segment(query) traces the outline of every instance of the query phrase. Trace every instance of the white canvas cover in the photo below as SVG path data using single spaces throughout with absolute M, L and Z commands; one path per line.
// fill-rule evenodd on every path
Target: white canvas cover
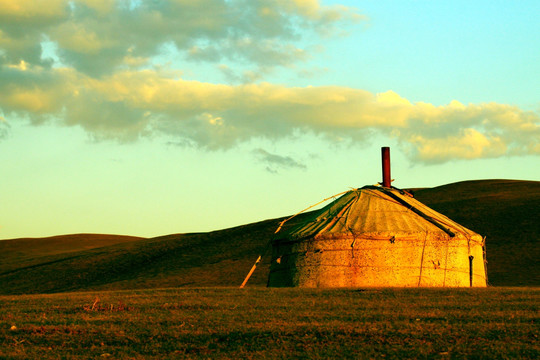
M 485 255 L 482 237 L 421 203 L 404 191 L 393 188 L 368 186 L 349 191 L 325 207 L 315 212 L 300 222 L 282 229 L 273 241 L 273 253 L 268 286 L 340 287 L 381 286 L 486 286 Z

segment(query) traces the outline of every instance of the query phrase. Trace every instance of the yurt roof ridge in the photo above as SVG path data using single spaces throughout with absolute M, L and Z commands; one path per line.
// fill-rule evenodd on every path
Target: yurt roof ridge
M 405 190 L 393 186 L 389 187 L 386 187 L 378 185 L 368 185 L 358 188 L 350 188 L 352 189 L 328 197 L 287 218 L 280 222 L 274 234 L 274 238 L 283 228 L 283 227 L 287 222 L 301 214 L 325 202 L 333 199 L 335 201 L 337 198 L 353 192 L 357 194 L 361 192 L 374 196 L 380 197 L 386 201 L 390 201 L 405 207 L 428 222 L 432 224 L 449 235 L 450 237 L 454 237 L 456 231 L 468 237 L 470 237 L 469 231 L 462 226 L 450 220 L 451 224 L 448 223 L 438 216 L 431 216 L 427 211 L 423 211 L 396 194 L 394 191 L 397 191 L 401 196 L 414 198 L 413 195 Z M 382 195 L 378 195 L 379 191 Z M 364 191 L 366 190 L 373 190 L 371 191 Z M 323 207 L 320 211 L 324 209 Z

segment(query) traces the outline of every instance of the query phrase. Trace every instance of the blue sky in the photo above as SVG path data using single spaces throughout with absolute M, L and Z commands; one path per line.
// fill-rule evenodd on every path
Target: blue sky
M 436 186 L 463 180 L 498 178 L 540 180 L 540 24 L 536 21 L 540 8 L 537 1 L 403 1 L 229 0 L 173 1 L 53 0 L 43 1 L 0 1 L 0 162 L 3 180 L 0 189 L 0 239 L 88 232 L 149 236 L 219 229 L 292 214 L 335 193 L 380 181 L 380 146 L 392 146 L 392 175 L 396 187 Z

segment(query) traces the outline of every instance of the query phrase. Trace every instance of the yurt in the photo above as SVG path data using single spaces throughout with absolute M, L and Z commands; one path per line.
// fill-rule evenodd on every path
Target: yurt
M 272 242 L 272 255 L 268 286 L 274 287 L 485 287 L 487 283 L 484 240 L 480 235 L 462 226 L 418 201 L 408 192 L 390 186 L 389 149 L 383 147 L 383 183 L 379 186 L 366 186 L 348 191 L 321 209 L 290 220 L 276 234 Z

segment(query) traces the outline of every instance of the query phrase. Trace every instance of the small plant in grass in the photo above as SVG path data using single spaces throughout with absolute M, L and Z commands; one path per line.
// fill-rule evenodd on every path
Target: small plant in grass
M 113 304 L 102 304 L 100 298 L 96 297 L 92 305 L 84 305 L 83 308 L 84 311 L 91 312 L 95 311 L 96 312 L 106 312 L 104 311 L 112 312 L 116 312 L 127 311 L 131 310 L 126 304 L 121 301 L 118 301 L 117 305 Z

